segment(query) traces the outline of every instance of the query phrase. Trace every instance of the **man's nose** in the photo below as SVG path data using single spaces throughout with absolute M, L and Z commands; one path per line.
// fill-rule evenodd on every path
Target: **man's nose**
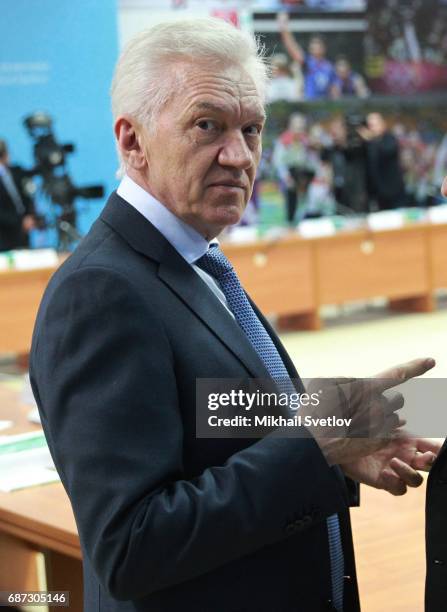
M 447 198 L 447 177 L 446 177 L 443 182 L 441 189 L 442 195 Z
M 234 167 L 242 170 L 247 169 L 253 164 L 253 153 L 248 146 L 243 133 L 239 131 L 227 135 L 226 139 L 219 153 L 218 160 L 220 165 Z

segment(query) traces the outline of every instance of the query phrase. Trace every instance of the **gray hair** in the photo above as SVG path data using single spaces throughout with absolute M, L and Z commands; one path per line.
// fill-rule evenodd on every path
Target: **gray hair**
M 149 131 L 155 131 L 155 121 L 159 112 L 177 89 L 166 77 L 166 69 L 178 60 L 203 61 L 216 65 L 237 65 L 242 67 L 252 78 L 262 100 L 264 100 L 268 77 L 268 68 L 264 58 L 265 54 L 264 47 L 259 40 L 220 19 L 212 18 L 182 20 L 181 22 L 165 22 L 143 31 L 130 40 L 124 49 L 117 63 L 111 87 L 112 110 L 115 121 L 120 115 L 127 115 L 134 118 Z M 125 164 L 118 149 L 121 165 L 118 175 L 125 173 Z

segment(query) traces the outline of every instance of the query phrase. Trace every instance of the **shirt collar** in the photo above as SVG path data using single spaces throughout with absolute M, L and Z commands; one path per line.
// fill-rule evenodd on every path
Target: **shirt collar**
M 127 175 L 125 175 L 122 180 L 117 190 L 118 195 L 124 199 L 157 228 L 157 229 L 171 244 L 187 262 L 191 264 L 204 255 L 208 250 L 211 244 L 218 243 L 217 239 L 213 239 L 210 243 L 192 227 L 184 222 L 179 218 L 148 192 L 140 186 Z

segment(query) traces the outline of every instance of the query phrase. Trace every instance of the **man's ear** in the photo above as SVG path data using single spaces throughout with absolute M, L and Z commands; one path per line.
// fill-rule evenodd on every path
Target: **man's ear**
M 114 128 L 115 134 L 121 154 L 128 166 L 136 170 L 141 170 L 147 165 L 147 161 L 140 134 L 142 130 L 137 130 L 136 124 L 134 120 L 126 116 L 122 116 L 117 119 Z

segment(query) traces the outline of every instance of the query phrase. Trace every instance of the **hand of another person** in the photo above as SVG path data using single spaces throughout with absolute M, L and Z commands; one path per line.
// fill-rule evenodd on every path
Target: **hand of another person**
M 442 446 L 442 441 L 426 439 L 411 438 L 403 431 L 394 437 L 385 447 L 368 456 L 360 458 L 353 462 L 347 463 L 340 466 L 346 475 L 356 481 L 379 489 L 383 489 L 394 495 L 402 495 L 406 493 L 408 487 L 417 487 L 422 484 L 423 478 L 418 471 L 429 471 L 435 460 Z
M 391 393 L 390 389 L 401 384 L 414 377 L 419 376 L 435 366 L 434 359 L 416 359 L 405 364 L 396 366 L 369 379 L 340 379 L 314 380 L 309 386 L 308 392 L 319 393 L 319 405 L 300 409 L 304 416 L 312 416 L 312 423 L 308 428 L 316 440 L 330 465 L 351 463 L 362 457 L 366 457 L 387 446 L 405 423 L 396 413 L 404 404 L 403 396 L 398 392 Z M 340 426 L 327 426 L 326 420 L 331 417 L 342 422 Z
M 363 140 L 367 141 L 367 142 L 372 140 L 375 136 L 373 132 L 370 129 L 366 127 L 357 127 L 357 132 Z

